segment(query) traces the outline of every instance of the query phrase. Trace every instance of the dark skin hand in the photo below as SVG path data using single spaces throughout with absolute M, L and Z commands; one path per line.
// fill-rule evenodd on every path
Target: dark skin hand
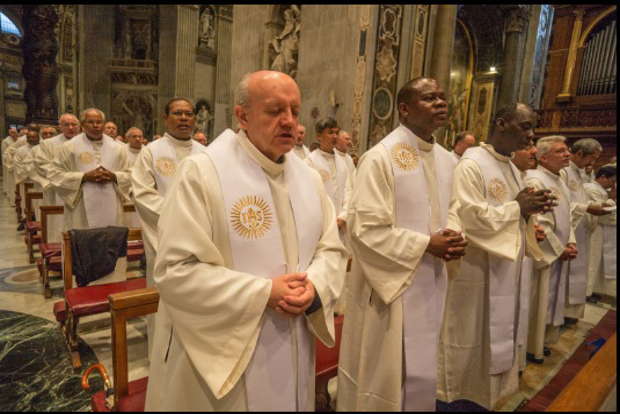
M 534 226 L 535 230 L 536 239 L 539 243 L 544 240 L 546 239 L 546 234 L 543 228 L 539 224 L 535 224 Z
M 560 260 L 566 261 L 570 261 L 575 259 L 576 258 L 578 254 L 578 250 L 576 246 L 576 245 L 571 243 L 566 246 L 565 250 L 560 257 Z
M 465 255 L 465 248 L 469 242 L 461 235 L 463 233 L 448 229 L 447 229 L 439 233 L 431 236 L 430 241 L 426 249 L 426 252 L 436 257 L 444 259 L 444 261 L 458 260 Z
M 100 183 L 105 184 L 111 182 L 117 182 L 116 175 L 112 172 L 106 169 L 102 165 L 96 169 L 90 171 L 84 174 L 82 181 L 85 182 L 89 182 Z
M 601 216 L 609 214 L 612 212 L 604 210 L 605 206 L 589 205 L 587 209 L 587 213 L 597 216 Z
M 527 187 L 521 191 L 520 191 L 515 199 L 519 204 L 522 216 L 527 220 L 531 214 L 545 214 L 558 204 L 555 203 L 556 197 L 552 195 L 549 190 L 540 190 L 536 191 L 531 187 Z

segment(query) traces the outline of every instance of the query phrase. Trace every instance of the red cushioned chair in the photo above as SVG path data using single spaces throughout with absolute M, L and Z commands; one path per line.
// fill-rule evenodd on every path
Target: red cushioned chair
M 126 323 L 128 319 L 155 313 L 158 307 L 159 297 L 158 290 L 154 287 L 113 294 L 109 296 L 109 307 L 112 319 L 112 345 L 114 388 L 113 392 L 114 400 L 112 408 L 106 402 L 106 391 L 100 391 L 92 397 L 91 404 L 93 411 L 98 412 L 116 411 L 127 412 L 140 412 L 144 411 L 146 392 L 148 377 L 130 382 L 128 380 L 128 359 Z M 82 386 L 87 389 L 87 371 L 82 378 Z M 108 377 L 106 372 L 104 378 Z
M 115 283 L 78 287 L 74 287 L 73 283 L 71 242 L 69 233 L 63 233 L 64 255 L 63 263 L 64 267 L 63 275 L 65 300 L 54 304 L 54 314 L 62 331 L 72 356 L 73 367 L 78 368 L 82 365 L 78 350 L 77 337 L 77 326 L 81 317 L 108 312 L 109 308 L 108 296 L 112 294 L 139 289 L 146 287 L 146 278 L 137 278 Z M 141 240 L 141 229 L 129 229 L 128 241 Z
M 52 294 L 50 288 L 49 275 L 49 271 L 62 272 L 61 249 L 62 242 L 49 242 L 48 237 L 49 232 L 48 225 L 50 215 L 60 215 L 64 214 L 64 206 L 41 206 L 41 243 L 38 247 L 43 257 L 38 261 L 40 262 L 39 271 L 43 286 L 43 293 L 46 298 L 51 298 Z
M 27 233 L 26 238 L 26 243 L 28 248 L 29 258 L 29 263 L 35 263 L 34 252 L 34 246 L 41 243 L 41 238 L 40 234 L 41 228 L 41 222 L 32 220 L 33 214 L 32 201 L 36 199 L 43 199 L 43 194 L 40 192 L 26 192 L 25 197 L 25 204 L 26 218 L 25 229 Z

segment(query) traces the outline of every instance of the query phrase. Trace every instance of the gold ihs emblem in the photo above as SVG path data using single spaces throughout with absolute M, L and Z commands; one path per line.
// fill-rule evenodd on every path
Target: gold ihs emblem
M 175 174 L 176 168 L 176 162 L 172 158 L 166 157 L 162 157 L 157 160 L 156 164 L 156 168 L 160 175 L 164 177 L 170 177 Z
M 255 239 L 263 237 L 269 231 L 272 221 L 272 213 L 270 207 L 261 197 L 255 196 L 244 196 L 234 204 L 231 211 L 231 223 L 233 228 L 239 236 L 250 239 Z
M 417 165 L 419 160 L 419 156 L 414 148 L 411 144 L 407 143 L 398 143 L 392 147 L 391 151 L 391 155 L 392 159 L 398 168 L 405 171 L 410 171 L 414 169 Z
M 493 178 L 488 185 L 488 190 L 489 198 L 497 202 L 502 202 L 506 198 L 507 192 L 507 186 L 504 182 L 497 178 Z
M 83 164 L 87 165 L 91 164 L 94 160 L 94 155 L 90 152 L 86 151 L 86 152 L 81 153 L 78 157 L 79 162 Z
M 573 191 L 577 191 L 578 187 L 578 184 L 576 180 L 572 179 L 571 178 L 569 185 L 570 189 Z
M 319 173 L 323 182 L 327 182 L 330 178 L 330 177 L 329 173 L 325 170 L 319 170 Z

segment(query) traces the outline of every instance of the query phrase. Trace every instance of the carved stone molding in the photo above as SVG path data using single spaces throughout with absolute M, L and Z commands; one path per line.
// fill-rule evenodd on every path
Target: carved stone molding
M 505 31 L 506 33 L 513 32 L 517 32 L 522 33 L 526 27 L 531 14 L 531 12 L 526 6 L 518 5 L 511 5 L 509 6 L 504 6 L 504 10 L 506 17 L 506 26 Z

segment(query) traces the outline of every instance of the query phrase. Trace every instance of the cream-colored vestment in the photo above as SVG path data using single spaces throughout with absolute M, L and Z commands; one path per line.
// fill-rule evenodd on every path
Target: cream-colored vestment
M 10 145 L 11 145 L 16 141 L 11 136 L 7 136 L 7 137 L 3 139 L 1 144 L 1 148 L 3 175 L 3 191 L 6 195 L 8 192 L 8 180 L 7 165 L 7 161 L 5 161 L 5 156 Z
M 182 162 L 171 182 L 164 200 L 158 225 L 159 240 L 154 277 L 162 299 L 172 319 L 172 329 L 162 329 L 163 319 L 157 313 L 154 345 L 150 365 L 146 410 L 179 411 L 200 410 L 204 411 L 247 410 L 247 394 L 244 371 L 253 355 L 263 322 L 271 289 L 271 280 L 233 270 L 228 219 L 217 172 L 208 154 L 197 154 L 189 157 Z M 338 239 L 335 214 L 317 174 L 314 185 L 319 196 L 322 213 L 322 234 L 307 272 L 324 306 L 309 316 L 303 316 L 308 329 L 329 346 L 334 346 L 333 307 L 340 292 L 348 254 Z M 245 152 L 264 171 L 275 205 L 274 217 L 279 224 L 285 259 L 291 270 L 298 266 L 298 246 L 296 230 L 283 164 L 274 163 L 261 154 L 241 131 L 236 137 Z M 314 395 L 314 361 L 310 361 L 309 372 L 296 372 L 297 377 L 310 376 L 308 395 Z M 298 409 L 313 411 L 314 399 L 310 398 L 309 405 Z M 275 365 L 291 363 L 274 358 Z M 295 335 L 291 335 L 293 349 L 297 348 Z
M 27 137 L 24 135 L 17 138 L 17 140 L 6 149 L 6 153 L 3 153 L 3 158 L 4 164 L 7 169 L 7 175 L 6 179 L 7 185 L 7 189 L 10 203 L 11 207 L 15 205 L 15 177 L 14 166 L 15 168 L 14 158 L 16 151 L 22 146 L 27 144 Z
M 301 146 L 295 145 L 293 146 L 292 153 L 293 153 L 299 157 L 300 159 L 304 160 L 310 153 L 309 149 L 304 145 L 302 144 Z

